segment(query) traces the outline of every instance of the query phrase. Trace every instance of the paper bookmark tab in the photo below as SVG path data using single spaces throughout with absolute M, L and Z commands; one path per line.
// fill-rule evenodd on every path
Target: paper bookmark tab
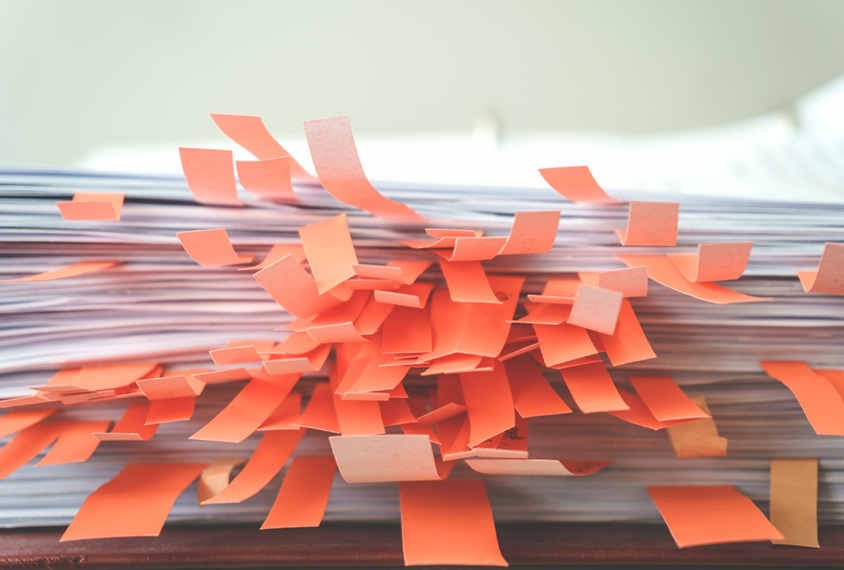
M 320 382 L 315 385 L 312 395 L 304 412 L 301 416 L 293 425 L 297 426 L 335 433 L 340 433 L 340 428 L 334 405 L 333 392 L 328 382 Z
M 466 406 L 453 402 L 449 402 L 427 413 L 420 416 L 415 420 L 420 424 L 435 424 L 466 412 Z
M 425 308 L 428 298 L 434 287 L 434 283 L 422 282 L 418 282 L 411 285 L 406 285 L 402 286 L 396 291 L 375 291 L 374 296 L 375 300 L 380 303 L 397 305 L 411 308 L 420 309 Z
M 584 285 L 579 288 L 567 322 L 571 324 L 608 335 L 614 334 L 623 298 L 623 294 L 617 291 Z
M 473 470 L 486 475 L 544 476 L 581 476 L 590 475 L 609 465 L 610 461 L 578 460 L 525 459 L 494 458 L 496 459 L 467 459 L 466 463 Z
M 180 232 L 176 234 L 185 250 L 192 259 L 200 265 L 206 267 L 215 267 L 252 262 L 253 256 L 247 255 L 241 256 L 236 253 L 229 239 L 225 229 L 215 229 Z
M 11 282 L 51 281 L 82 275 L 103 269 L 114 266 L 121 262 L 115 261 L 104 261 L 102 262 L 84 262 L 74 263 L 55 270 L 53 270 L 30 276 L 13 279 L 0 280 L 0 283 Z
M 142 379 L 137 381 L 137 385 L 141 392 L 150 400 L 161 400 L 175 398 L 194 397 L 200 395 L 204 389 L 205 383 L 196 379 L 193 375 L 204 374 L 207 370 L 196 369 L 174 372 L 174 375 L 165 377 Z
M 613 366 L 617 366 L 657 357 L 656 356 L 645 335 L 629 301 L 624 298 L 621 307 L 614 335 L 599 335 L 604 350 Z
M 157 363 L 143 363 L 117 364 L 111 365 L 89 366 L 81 368 L 78 373 L 72 381 L 72 386 L 82 390 L 105 390 L 123 388 L 143 378 L 157 367 Z
M 259 362 L 263 361 L 254 346 L 243 346 L 239 347 L 230 347 L 208 351 L 210 355 L 216 365 L 221 366 L 226 366 L 240 364 Z
M 79 192 L 74 194 L 72 201 L 68 202 L 57 202 L 58 207 L 64 219 L 68 221 L 119 221 L 124 200 L 124 193 L 101 193 Z
M 470 428 L 469 447 L 474 447 L 482 442 L 515 426 L 515 414 L 513 400 L 507 375 L 504 364 L 497 361 L 492 372 L 479 372 L 460 374 L 460 381 L 470 422 Z
M 334 394 L 333 398 L 334 406 L 341 434 L 345 436 L 383 434 L 385 429 L 378 401 L 366 401 L 344 400 L 340 395 Z
M 285 156 L 289 157 L 290 173 L 294 179 L 305 181 L 311 181 L 315 178 L 303 168 L 272 136 L 266 128 L 261 118 L 256 116 L 221 114 L 211 114 L 212 118 L 218 127 L 231 139 L 260 160 L 267 160 Z
M 798 271 L 798 276 L 803 287 L 806 292 L 840 295 L 844 295 L 844 244 L 832 243 L 825 244 L 818 271 Z
M 239 474 L 231 482 L 215 495 L 201 502 L 201 505 L 239 503 L 253 496 L 264 488 L 283 467 L 299 443 L 306 430 L 279 430 L 266 432 L 250 458 Z
M 252 378 L 251 373 L 244 368 L 239 368 L 235 369 L 231 369 L 209 372 L 193 374 L 193 378 L 205 384 L 217 384 L 237 381 L 248 380 Z
M 819 548 L 818 537 L 817 508 L 818 462 L 816 458 L 771 459 L 770 484 L 770 521 L 785 537 L 780 540 L 772 540 L 774 544 Z
M 378 217 L 398 219 L 410 222 L 422 222 L 424 218 L 407 206 L 389 199 L 380 194 L 371 184 L 364 173 L 356 148 L 348 116 L 330 118 L 308 121 L 304 123 L 308 144 L 316 171 L 320 181 L 329 193 L 342 203 L 364 210 Z
M 232 151 L 226 150 L 190 148 L 179 148 L 181 163 L 187 184 L 195 200 L 200 203 L 210 205 L 233 206 L 242 206 L 243 202 L 238 198 L 235 177 L 233 155 Z
M 262 198 L 272 200 L 295 201 L 297 197 L 291 185 L 290 159 L 289 155 L 265 160 L 253 161 L 236 161 L 236 166 L 238 177 L 243 188 L 253 194 Z
M 540 350 L 546 366 L 551 367 L 569 361 L 598 353 L 586 329 L 566 323 L 558 325 L 545 325 L 533 324 L 540 346 Z
M 321 369 L 326 361 L 331 350 L 331 344 L 320 345 L 312 351 L 301 356 L 283 356 L 278 358 L 273 357 L 263 363 L 263 367 L 266 372 L 272 375 L 291 374 L 317 371 Z
M 301 406 L 302 400 L 302 393 L 294 389 L 290 393 L 263 423 L 256 431 L 289 430 L 298 430 L 298 426 L 293 425 L 301 416 L 302 410 Z
M 190 397 L 182 397 L 166 399 L 152 400 L 150 403 L 149 411 L 144 425 L 150 425 L 190 420 L 194 412 L 196 400 L 196 396 Z
M 101 440 L 96 437 L 95 433 L 107 431 L 111 424 L 111 420 L 91 420 L 89 421 L 76 421 L 68 422 L 66 428 L 62 430 L 55 443 L 48 452 L 35 466 L 43 466 L 87 461 L 99 445 Z
M 314 280 L 296 260 L 292 255 L 288 255 L 252 275 L 281 307 L 296 317 L 303 318 L 311 317 L 340 303 L 340 299 L 328 293 L 320 294 L 317 285 Z
M 664 421 L 706 418 L 710 416 L 702 411 L 680 388 L 670 377 L 630 377 L 629 380 L 650 411 L 657 420 Z
M 624 401 L 606 369 L 603 363 L 597 362 L 568 368 L 560 371 L 564 380 L 578 407 L 583 413 L 610 412 L 620 411 L 630 409 Z
M 386 319 L 383 324 L 383 334 L 381 346 L 382 351 L 389 354 L 402 353 L 406 354 L 431 352 L 433 347 L 430 316 L 430 308 L 420 309 L 397 306 Z
M 116 477 L 101 486 L 87 497 L 73 520 L 63 535 L 61 541 L 100 538 L 140 536 L 158 536 L 176 499 L 200 474 L 207 464 L 193 463 L 176 463 L 172 464 L 135 464 L 126 466 Z
M 292 390 L 299 378 L 299 374 L 278 375 L 270 379 L 254 377 L 223 410 L 202 428 L 191 436 L 190 439 L 239 443 L 256 431 Z
M 203 470 L 199 478 L 197 485 L 197 502 L 201 509 L 204 505 L 202 503 L 218 494 L 229 485 L 232 471 L 239 466 L 246 463 L 246 459 L 240 458 L 224 458 L 216 458 L 213 463 Z
M 554 211 L 539 211 L 519 212 L 515 213 L 513 225 L 504 247 L 499 251 L 497 255 L 531 254 L 549 252 L 553 247 L 556 238 L 560 216 L 560 210 Z
M 266 256 L 259 264 L 242 268 L 238 268 L 239 271 L 262 269 L 281 259 L 287 255 L 292 255 L 297 262 L 301 264 L 306 260 L 304 248 L 301 244 L 274 244 Z
M 681 273 L 691 282 L 707 282 L 733 280 L 740 278 L 747 265 L 753 244 L 753 242 L 699 243 L 697 253 L 691 254 L 669 254 Z
M 433 261 L 395 260 L 397 261 L 392 261 L 387 264 L 388 267 L 398 267 L 402 272 L 402 284 L 413 284 L 420 275 L 432 265 Z
M 457 302 L 485 303 L 498 304 L 503 303 L 496 296 L 491 287 L 486 274 L 479 261 L 469 261 L 451 262 L 441 259 L 439 263 L 452 301 Z
M 624 402 L 629 408 L 628 410 L 614 411 L 607 412 L 611 415 L 629 423 L 657 431 L 672 426 L 691 421 L 689 420 L 675 420 L 661 421 L 655 418 L 639 395 L 620 389 L 618 391 Z
M 771 299 L 750 296 L 734 291 L 713 283 L 694 283 L 688 280 L 680 271 L 675 263 L 669 257 L 661 255 L 624 255 L 616 257 L 630 267 L 646 266 L 649 278 L 662 285 L 684 294 L 709 302 L 719 304 L 726 304 L 744 302 L 766 301 Z
M 331 436 L 329 440 L 337 465 L 343 478 L 349 483 L 366 483 L 400 481 L 438 480 L 445 476 L 440 471 L 441 467 L 434 456 L 428 435 L 410 435 L 386 434 L 384 435 L 350 436 Z
M 54 407 L 46 407 L 44 408 L 30 408 L 10 411 L 5 413 L 0 419 L 0 438 L 4 437 L 36 424 L 54 413 L 59 409 Z
M 355 276 L 353 265 L 359 264 L 349 230 L 346 214 L 341 214 L 299 228 L 299 234 L 320 294 L 324 293 Z
M 380 402 L 381 414 L 384 426 L 386 427 L 411 423 L 415 423 L 417 420 L 411 409 L 407 398 L 390 398 L 389 400 Z
M 682 548 L 701 545 L 774 540 L 783 539 L 782 535 L 765 517 L 752 501 L 737 491 L 733 486 L 721 485 L 717 486 L 648 486 L 648 492 L 666 523 L 678 547 Z
M 336 470 L 334 456 L 299 456 L 294 458 L 286 473 L 279 492 L 268 516 L 262 525 L 261 529 L 318 527 L 321 523 L 330 494 Z
M 474 261 L 489 260 L 495 258 L 499 253 L 506 246 L 507 238 L 501 237 L 458 237 L 455 241 L 454 249 L 449 253 L 443 251 L 435 250 L 433 251 L 445 260 L 454 262 L 465 261 Z
M 55 441 L 68 426 L 68 422 L 41 422 L 23 429 L 0 449 L 0 479 L 3 479 L 33 459 L 48 446 Z
M 571 314 L 572 310 L 572 305 L 568 304 L 551 304 L 541 303 L 531 304 L 525 303 L 523 307 L 528 311 L 528 315 L 517 320 L 513 323 L 532 324 L 557 325 L 566 322 Z
M 580 279 L 562 278 L 557 279 L 549 279 L 546 283 L 541 295 L 528 295 L 529 300 L 535 303 L 540 303 L 563 304 L 569 305 L 573 304 L 577 292 L 582 283 Z
M 560 397 L 550 384 L 532 358 L 528 355 L 523 355 L 507 360 L 504 364 L 509 381 L 515 408 L 520 416 L 525 418 L 571 413 L 572 411 Z
M 708 457 L 722 457 L 727 455 L 728 438 L 720 437 L 714 420 L 710 417 L 667 427 L 668 434 L 676 455 L 680 459 Z M 705 413 L 711 416 L 711 413 L 703 397 L 691 397 L 690 399 Z
M 588 166 L 571 166 L 569 167 L 562 167 L 539 169 L 539 173 L 551 187 L 568 200 L 575 203 L 596 204 L 618 204 L 622 202 L 608 195 L 594 178 Z
M 420 481 L 399 483 L 404 560 L 407 566 L 436 565 L 451 565 L 508 566 L 499 549 L 492 513 L 483 480 L 478 479 L 466 479 L 434 482 Z
M 648 290 L 648 282 L 647 267 L 642 266 L 595 273 L 595 281 L 594 285 L 601 288 L 621 292 L 625 298 L 647 296 Z
M 805 362 L 791 361 L 760 361 L 761 365 L 767 374 L 780 381 L 788 387 L 796 397 L 807 418 L 816 432 L 821 435 L 835 435 L 844 436 L 844 402 L 836 390 L 826 377 L 811 370 Z
M 679 203 L 673 202 L 635 202 L 630 202 L 627 230 L 616 230 L 624 246 L 672 246 L 676 245 L 678 227 Z
M 101 441 L 145 441 L 151 439 L 158 429 L 159 425 L 146 425 L 146 421 L 149 414 L 150 402 L 146 400 L 134 401 L 130 404 L 118 422 L 110 432 L 95 432 L 93 435 Z

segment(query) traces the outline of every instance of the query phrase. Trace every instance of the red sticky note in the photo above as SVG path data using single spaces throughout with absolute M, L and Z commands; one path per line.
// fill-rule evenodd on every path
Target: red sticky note
M 474 479 L 459 480 L 403 482 L 399 484 L 404 559 L 407 566 L 433 565 L 451 565 L 508 566 L 500 552 L 491 510 L 483 481 Z
M 111 420 L 93 420 L 91 421 L 78 421 L 68 422 L 67 427 L 62 430 L 55 443 L 46 455 L 34 466 L 43 466 L 79 462 L 84 462 L 91 456 L 102 441 L 93 434 L 100 432 L 105 432 L 111 424 Z
M 281 307 L 296 317 L 303 318 L 311 317 L 340 303 L 340 299 L 328 293 L 320 294 L 315 281 L 295 259 L 292 255 L 288 255 L 252 275 Z
M 311 457 L 306 456 L 294 458 L 286 474 L 276 499 L 261 529 L 317 527 L 322 520 L 329 497 L 336 470 L 336 464 L 333 456 L 321 456 Z
M 594 354 L 598 352 L 585 329 L 566 323 L 558 325 L 546 325 L 534 324 L 533 326 L 536 332 L 545 365 L 549 367 Z
M 10 411 L 5 413 L 0 419 L 0 438 L 4 437 L 33 425 L 56 412 L 57 408 L 53 407 L 45 408 L 30 408 Z
M 753 242 L 727 242 L 723 243 L 711 243 L 699 244 L 697 254 L 669 254 L 670 258 L 674 261 L 681 273 L 691 282 L 706 282 L 732 280 L 740 278 L 749 260 Z
M 290 159 L 289 155 L 265 160 L 253 161 L 235 161 L 239 180 L 244 189 L 262 198 L 273 200 L 280 200 L 289 201 L 298 199 L 291 185 Z
M 342 203 L 364 210 L 378 217 L 392 218 L 415 222 L 425 219 L 407 206 L 384 197 L 373 187 L 364 174 L 355 145 L 349 120 L 346 116 L 308 121 L 304 123 L 308 144 L 319 179 L 328 192 Z
M 605 334 L 612 335 L 615 330 L 623 298 L 623 294 L 617 291 L 584 285 L 579 288 L 567 322 L 574 325 Z
M 214 267 L 252 262 L 253 256 L 247 255 L 242 256 L 237 254 L 232 246 L 225 229 L 212 229 L 176 233 L 185 250 L 194 261 L 205 267 Z
M 324 293 L 356 275 L 352 266 L 359 264 L 349 230 L 346 214 L 341 214 L 330 218 L 301 227 L 299 233 L 304 248 L 320 294 Z
M 56 440 L 67 426 L 69 422 L 41 422 L 25 428 L 0 449 L 0 479 L 4 478 L 36 457 L 39 453 Z
M 503 363 L 497 362 L 491 372 L 477 372 L 460 374 L 460 380 L 470 422 L 470 428 L 469 447 L 473 447 L 487 439 L 515 426 L 515 416 L 514 405 L 505 367 Z
M 814 372 L 805 362 L 791 361 L 760 361 L 761 365 L 767 374 L 782 382 L 793 392 L 810 423 L 817 433 L 821 435 L 835 435 L 844 436 L 844 402 L 836 389 L 824 375 Z
M 635 202 L 630 203 L 629 210 L 628 225 L 626 230 L 616 230 L 624 246 L 676 246 L 678 222 L 679 203 L 673 202 Z
M 62 536 L 61 541 L 132 536 L 158 536 L 173 505 L 179 494 L 198 477 L 207 464 L 189 463 L 176 464 L 140 464 L 128 465 L 113 479 L 101 486 L 87 497 L 76 516 Z
M 482 265 L 477 261 L 469 261 L 451 262 L 441 259 L 439 263 L 451 297 L 452 301 L 461 302 L 500 304 L 502 301 L 495 296 Z
M 71 277 L 82 275 L 117 265 L 119 261 L 107 261 L 103 262 L 84 262 L 74 263 L 61 268 L 30 276 L 14 279 L 0 280 L 0 283 L 9 282 L 49 281 Z
M 662 421 L 705 418 L 710 416 L 699 408 L 679 387 L 670 377 L 630 377 L 629 380 L 656 419 Z
M 844 295 L 844 244 L 826 243 L 824 249 L 819 266 L 818 271 L 798 271 L 798 276 L 805 291 L 816 293 Z
M 146 400 L 131 402 L 121 418 L 111 431 L 106 433 L 100 432 L 93 433 L 95 437 L 102 441 L 145 441 L 151 439 L 158 429 L 159 425 L 146 425 L 146 420 L 149 414 L 150 402 Z
M 77 192 L 71 202 L 57 202 L 58 207 L 64 219 L 70 221 L 119 221 L 124 200 L 124 193 L 103 193 Z
M 526 354 L 508 360 L 504 363 L 512 394 L 514 405 L 520 416 L 524 418 L 571 413 L 571 410 L 552 387 L 532 358 Z
M 608 195 L 596 181 L 587 166 L 572 166 L 570 167 L 563 167 L 539 169 L 539 172 L 549 185 L 560 194 L 572 202 L 592 204 L 616 204 L 622 202 Z
M 752 501 L 737 491 L 733 486 L 721 485 L 717 486 L 648 486 L 648 492 L 666 523 L 678 547 L 682 548 L 699 545 L 757 541 L 782 540 L 783 536 L 767 519 Z
M 603 363 L 599 362 L 567 368 L 561 371 L 564 380 L 578 407 L 584 413 L 607 412 L 612 411 L 627 410 L 628 406 L 624 401 L 606 369 Z
M 238 198 L 234 170 L 233 153 L 227 150 L 188 148 L 179 148 L 181 163 L 187 184 L 196 201 L 203 204 L 229 206 L 242 206 L 243 202 Z

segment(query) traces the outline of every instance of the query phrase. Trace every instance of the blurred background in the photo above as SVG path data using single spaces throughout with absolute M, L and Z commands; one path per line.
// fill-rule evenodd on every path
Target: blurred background
M 69 165 L 103 145 L 132 143 L 149 144 L 220 136 L 208 112 L 259 114 L 275 135 L 301 137 L 303 119 L 349 114 L 357 135 L 467 131 L 490 125 L 507 135 L 543 131 L 612 131 L 639 135 L 718 125 L 777 110 L 787 110 L 793 100 L 844 73 L 844 2 L 837 0 L 728 0 L 438 1 L 134 1 L 0 1 L 0 164 Z

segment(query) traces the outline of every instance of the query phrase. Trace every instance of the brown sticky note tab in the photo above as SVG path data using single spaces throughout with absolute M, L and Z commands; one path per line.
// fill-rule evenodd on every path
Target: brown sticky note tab
M 579 288 L 567 322 L 571 324 L 608 335 L 614 334 L 623 298 L 623 294 L 617 291 L 584 285 Z
M 315 385 L 312 395 L 305 410 L 301 416 L 293 425 L 336 433 L 340 433 L 340 428 L 334 405 L 333 392 L 328 382 L 320 382 Z
M 421 222 L 424 218 L 407 206 L 386 198 L 377 191 L 366 178 L 355 145 L 348 116 L 330 118 L 308 121 L 304 123 L 308 144 L 316 171 L 320 181 L 329 193 L 342 203 L 364 210 L 378 217 L 400 219 L 413 222 Z
M 306 457 L 295 457 L 287 471 L 276 499 L 261 529 L 318 527 L 322 520 L 329 497 L 336 470 L 335 459 L 331 456 Z
M 539 173 L 551 187 L 564 197 L 575 203 L 598 204 L 617 204 L 622 202 L 607 194 L 594 178 L 588 166 L 572 166 L 570 167 L 562 167 L 539 169 Z
M 612 412 L 629 409 L 624 401 L 602 362 L 588 364 L 567 368 L 561 371 L 564 380 L 578 407 L 583 413 Z
M 798 276 L 803 287 L 806 292 L 840 295 L 844 295 L 844 244 L 826 243 L 824 249 L 819 266 L 818 271 L 798 271 Z
M 546 325 L 534 324 L 543 359 L 546 366 L 552 367 L 558 364 L 598 353 L 586 329 L 566 323 L 558 325 Z
M 72 202 L 57 202 L 58 207 L 64 219 L 70 221 L 119 221 L 121 214 L 124 197 L 124 193 L 101 193 L 79 192 L 73 196 Z
M 117 265 L 121 262 L 115 261 L 105 261 L 103 262 L 84 262 L 74 263 L 61 268 L 30 276 L 14 279 L 0 280 L 0 283 L 7 282 L 49 281 L 82 275 L 110 267 Z
M 199 478 L 197 486 L 197 502 L 200 508 L 204 506 L 202 503 L 218 494 L 229 485 L 232 471 L 237 467 L 245 463 L 247 459 L 237 458 L 216 458 L 214 462 L 202 471 Z
M 341 214 L 299 228 L 299 233 L 312 272 L 320 294 L 324 293 L 355 276 L 353 265 L 359 264 L 349 230 L 346 214 Z
M 306 259 L 304 248 L 301 244 L 274 244 L 266 256 L 259 264 L 237 269 L 240 271 L 262 269 L 283 258 L 288 255 L 292 255 L 297 263 L 303 263 Z
M 784 535 L 784 539 L 774 539 L 772 543 L 815 548 L 819 548 L 818 537 L 817 508 L 818 462 L 817 458 L 801 458 L 797 459 L 772 459 L 770 475 L 770 522 Z
M 290 201 L 298 199 L 291 184 L 290 159 L 289 155 L 265 160 L 253 161 L 235 161 L 239 180 L 244 189 L 264 199 Z
M 491 287 L 486 274 L 480 262 L 474 261 L 451 262 L 441 259 L 439 263 L 452 301 L 457 302 L 485 303 L 498 304 L 503 303 L 496 296 Z
M 713 418 L 704 418 L 699 420 L 691 421 L 667 427 L 670 440 L 675 451 L 676 456 L 680 459 L 708 457 L 724 457 L 727 453 L 728 439 L 720 436 Z M 705 399 L 701 397 L 691 397 L 690 399 L 705 413 L 711 416 L 711 412 L 706 404 Z
M 438 469 L 439 467 L 427 435 L 412 435 L 386 434 L 384 435 L 352 436 L 331 436 L 329 440 L 338 467 L 343 478 L 350 483 L 363 483 L 403 481 L 439 480 L 444 476 Z
M 196 397 L 180 397 L 176 398 L 151 400 L 149 410 L 145 423 L 146 425 L 150 425 L 190 420 L 193 415 L 196 401 Z
M 685 278 L 692 282 L 708 282 L 740 279 L 747 265 L 753 244 L 752 242 L 699 243 L 697 253 L 691 254 L 668 254 Z
M 33 459 L 42 451 L 60 436 L 67 427 L 69 422 L 40 422 L 23 429 L 0 449 L 0 479 L 3 479 Z
M 225 229 L 215 229 L 180 232 L 176 234 L 189 256 L 200 265 L 206 267 L 214 267 L 247 263 L 252 262 L 253 256 L 249 255 L 237 255 L 229 239 Z
M 302 399 L 302 393 L 294 389 L 278 406 L 256 431 L 289 430 L 294 430 L 301 429 L 297 426 L 293 425 L 301 416 L 302 411 L 301 407 Z
M 460 381 L 470 422 L 470 428 L 469 447 L 474 447 L 487 439 L 515 426 L 515 414 L 513 400 L 507 375 L 504 364 L 500 362 L 496 362 L 491 372 L 477 372 L 460 374 Z
M 250 458 L 237 477 L 215 495 L 200 502 L 204 506 L 210 504 L 218 504 L 239 503 L 253 496 L 264 488 L 282 468 L 290 457 L 297 446 L 306 430 L 279 430 L 266 432 Z
M 176 499 L 199 475 L 208 464 L 191 463 L 171 464 L 135 464 L 126 466 L 116 477 L 101 486 L 87 497 L 77 514 L 63 535 L 61 541 L 86 539 L 137 536 L 158 536 Z
M 783 538 L 782 534 L 770 523 L 752 501 L 737 491 L 733 486 L 721 485 L 717 486 L 648 486 L 648 492 L 666 523 L 678 547 L 682 548 L 700 545 L 773 540 Z
M 229 206 L 242 206 L 243 202 L 238 197 L 234 170 L 233 153 L 228 150 L 189 148 L 179 148 L 181 163 L 187 184 L 196 201 L 203 204 Z
M 676 246 L 678 225 L 679 203 L 673 202 L 635 202 L 630 202 L 627 230 L 616 230 L 624 246 Z
M 706 301 L 718 304 L 763 301 L 771 299 L 750 296 L 726 288 L 714 283 L 694 283 L 688 280 L 680 271 L 675 263 L 669 257 L 661 255 L 624 255 L 616 257 L 630 267 L 646 266 L 649 278 L 662 285 L 684 294 Z
M 760 361 L 761 365 L 767 374 L 780 381 L 788 387 L 796 397 L 807 418 L 816 432 L 821 435 L 835 435 L 844 436 L 844 402 L 838 392 L 826 377 L 813 371 L 805 362 L 791 361 Z
M 105 432 L 110 426 L 111 420 L 93 420 L 89 421 L 77 421 L 69 422 L 66 428 L 62 430 L 55 443 L 49 451 L 35 466 L 43 466 L 79 462 L 84 462 L 91 456 L 99 445 L 101 440 L 97 438 L 94 434 L 98 432 Z
M 508 566 L 499 549 L 492 513 L 483 481 L 478 479 L 465 479 L 434 482 L 423 481 L 403 482 L 399 485 L 404 560 L 407 566 L 460 564 L 486 566 Z
M 317 285 L 314 280 L 296 260 L 292 255 L 288 255 L 257 272 L 253 276 L 281 307 L 296 317 L 303 318 L 311 317 L 340 303 L 340 299 L 328 293 L 320 294 Z
M 5 413 L 0 419 L 0 438 L 4 437 L 36 424 L 56 412 L 58 408 L 52 407 L 43 407 L 41 408 L 34 408 L 14 410 Z
M 670 377 L 630 377 L 629 380 L 650 411 L 657 420 L 664 421 L 705 418 L 710 416 L 700 409 L 680 388 Z
M 571 413 L 571 410 L 552 387 L 532 358 L 526 354 L 507 360 L 504 364 L 510 384 L 514 405 L 520 416 L 526 418 Z
M 106 433 L 96 431 L 93 435 L 101 441 L 145 441 L 151 439 L 158 429 L 159 425 L 146 425 L 146 421 L 149 413 L 150 402 L 146 400 L 131 403 L 124 413 L 121 418 L 111 431 Z
M 469 467 L 478 472 L 487 475 L 545 476 L 583 476 L 592 474 L 609 465 L 610 461 L 578 460 L 528 459 L 515 459 L 503 458 L 485 459 L 467 459 L 466 462 Z

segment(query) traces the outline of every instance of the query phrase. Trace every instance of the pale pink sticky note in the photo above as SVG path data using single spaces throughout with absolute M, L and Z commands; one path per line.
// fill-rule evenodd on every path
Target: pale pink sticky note
M 621 292 L 589 286 L 584 284 L 579 288 L 570 314 L 567 319 L 567 323 L 610 335 L 614 334 L 624 296 Z
M 628 226 L 626 230 L 616 230 L 624 246 L 676 246 L 678 225 L 679 203 L 673 202 L 631 202 L 629 208 Z
M 70 221 L 119 221 L 124 200 L 124 193 L 99 193 L 79 192 L 73 195 L 72 202 L 57 202 L 58 207 L 64 219 Z
M 398 481 L 438 480 L 445 477 L 450 468 L 441 466 L 434 456 L 428 435 L 409 435 L 387 434 L 385 435 L 351 436 L 331 436 L 329 440 L 338 467 L 343 478 L 350 483 L 364 483 Z
M 826 243 L 822 257 L 817 271 L 798 271 L 798 276 L 805 291 L 816 293 L 844 295 L 844 244 Z
M 725 242 L 723 243 L 707 243 L 698 245 L 698 252 L 693 254 L 669 254 L 670 258 L 674 261 L 681 273 L 691 282 L 706 282 L 732 280 L 740 278 L 749 260 L 753 242 Z
M 233 152 L 227 150 L 188 148 L 179 148 L 180 157 L 184 174 L 189 188 L 198 203 L 213 205 L 242 206 L 243 202 L 238 197 L 234 171 Z

